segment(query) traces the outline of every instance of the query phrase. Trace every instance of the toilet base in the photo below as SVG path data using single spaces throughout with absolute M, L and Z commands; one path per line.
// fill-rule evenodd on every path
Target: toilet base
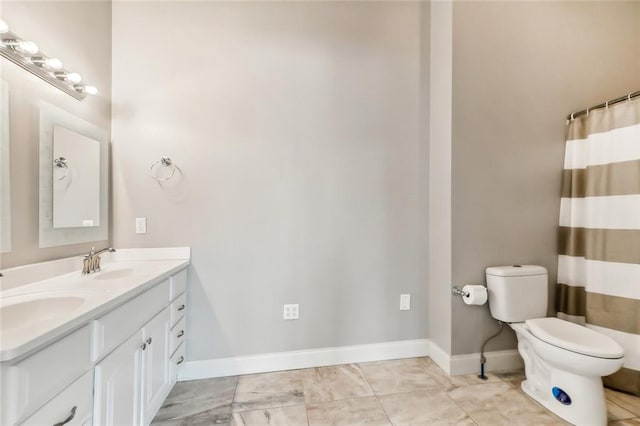
M 563 419 L 575 425 L 607 425 L 606 401 L 601 377 L 577 374 L 570 371 L 565 367 L 559 368 L 540 356 L 535 349 L 541 350 L 545 349 L 538 340 L 532 337 L 526 328 L 518 324 L 511 324 L 518 337 L 518 350 L 524 361 L 526 379 L 521 386 L 524 392 L 533 399 L 547 409 Z
M 547 409 L 563 419 L 575 425 L 607 425 L 607 417 L 606 402 L 601 377 L 593 377 L 581 376 L 551 368 L 549 372 L 548 380 L 544 380 L 545 383 L 528 379 L 522 382 L 521 386 L 524 392 Z M 557 389 L 554 396 L 554 388 L 561 389 L 564 395 Z

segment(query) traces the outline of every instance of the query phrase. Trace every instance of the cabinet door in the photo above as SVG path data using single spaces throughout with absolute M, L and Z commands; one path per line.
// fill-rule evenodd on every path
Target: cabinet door
M 113 426 L 126 425 L 136 425 L 140 423 L 141 409 L 140 404 L 141 378 L 142 374 L 143 332 L 139 330 L 111 353 L 95 367 L 94 421 L 94 425 Z
M 146 348 L 143 352 L 143 388 L 142 392 L 143 400 L 143 424 L 149 424 L 167 396 L 171 386 L 169 357 L 170 323 L 170 309 L 166 308 L 143 327 L 144 337 Z

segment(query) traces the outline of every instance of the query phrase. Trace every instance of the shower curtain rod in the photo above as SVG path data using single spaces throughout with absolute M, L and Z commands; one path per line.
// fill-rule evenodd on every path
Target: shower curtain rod
M 607 102 L 596 105 L 587 109 L 576 112 L 568 115 L 567 120 L 573 119 L 581 115 L 584 115 L 593 110 L 607 107 L 612 105 L 618 103 L 629 100 L 629 101 L 640 96 L 640 91 L 636 91 L 612 100 L 607 101 Z

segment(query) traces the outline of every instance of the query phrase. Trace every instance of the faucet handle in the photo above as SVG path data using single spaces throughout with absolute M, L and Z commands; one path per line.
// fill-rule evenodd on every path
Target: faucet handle
M 85 256 L 83 263 L 82 274 L 84 275 L 90 273 L 90 269 L 91 263 L 90 256 Z

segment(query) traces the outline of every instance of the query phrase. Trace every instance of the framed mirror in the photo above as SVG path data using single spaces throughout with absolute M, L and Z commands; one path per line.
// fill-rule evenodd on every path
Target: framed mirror
M 39 247 L 48 247 L 86 242 L 108 240 L 108 153 L 107 132 L 65 111 L 46 103 L 40 102 L 40 136 Z
M 8 84 L 0 79 L 0 253 L 11 252 L 11 223 L 10 192 L 10 148 L 9 103 L 9 95 Z

